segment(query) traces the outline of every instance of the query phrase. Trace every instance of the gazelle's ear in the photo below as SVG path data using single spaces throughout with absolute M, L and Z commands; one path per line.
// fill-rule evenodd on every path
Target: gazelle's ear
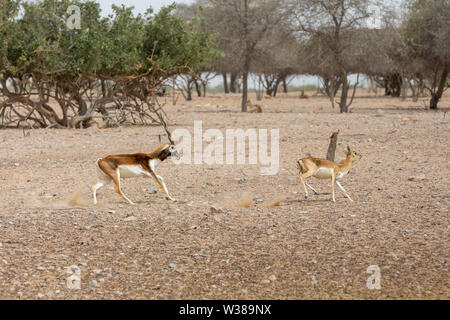
M 351 152 L 351 150 L 349 146 L 347 146 L 347 148 L 346 152 L 350 154 Z

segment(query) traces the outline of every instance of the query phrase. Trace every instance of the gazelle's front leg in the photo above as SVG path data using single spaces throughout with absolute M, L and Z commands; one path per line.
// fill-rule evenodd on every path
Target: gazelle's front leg
M 354 202 L 343 187 L 338 180 L 337 182 L 336 180 L 336 183 L 341 190 L 345 195 L 351 202 Z
M 121 191 L 120 184 L 120 172 L 118 168 L 115 175 L 113 175 L 113 180 L 115 184 L 115 191 L 126 201 L 130 204 L 132 205 L 134 204 L 131 200 L 127 198 L 123 192 Z
M 336 202 L 335 197 L 335 190 L 336 176 L 334 172 L 333 171 L 332 178 L 332 198 L 333 202 Z
M 157 184 L 160 188 L 160 189 L 166 193 L 166 197 L 167 199 L 175 202 L 176 200 L 170 196 L 170 195 L 165 184 L 164 180 L 161 176 L 157 175 L 153 172 L 150 172 L 151 175 Z
M 157 175 L 155 176 L 159 179 L 165 193 L 166 193 L 167 197 L 167 199 L 172 201 L 176 202 L 176 199 L 172 198 L 169 193 L 166 185 L 163 178 L 161 176 Z
M 306 182 L 305 181 L 306 186 L 310 188 L 315 194 L 316 195 L 320 194 L 311 186 L 311 185 Z

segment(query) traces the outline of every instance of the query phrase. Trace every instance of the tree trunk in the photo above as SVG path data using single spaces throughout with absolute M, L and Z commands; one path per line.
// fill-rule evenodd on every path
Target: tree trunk
M 283 93 L 288 93 L 288 91 L 286 77 L 283 77 L 282 81 L 283 87 Z
M 233 93 L 237 93 L 236 86 L 236 82 L 237 74 L 235 73 L 231 73 L 230 78 L 230 92 Z
M 449 74 L 449 68 L 448 64 L 446 64 L 443 69 L 441 77 L 438 88 L 436 92 L 431 92 L 432 98 L 431 96 L 430 105 L 430 109 L 434 110 L 438 108 L 438 103 L 442 96 L 446 85 L 447 78 Z
M 187 101 L 192 101 L 192 94 L 193 80 L 189 80 L 187 83 L 186 90 L 186 95 L 187 93 L 186 100 Z
M 244 66 L 242 95 L 242 112 L 247 112 L 248 89 L 248 78 L 250 66 L 250 57 L 246 56 Z
M 223 72 L 225 73 L 222 73 L 223 78 L 223 82 L 224 90 L 225 94 L 229 94 L 230 92 L 228 84 L 227 75 L 227 73 Z
M 194 83 L 195 87 L 198 97 L 201 97 L 202 96 L 202 92 L 201 91 L 200 86 L 197 80 L 194 80 Z
M 247 112 L 248 89 L 248 77 L 250 69 L 250 58 L 251 50 L 249 44 L 249 39 L 248 16 L 248 0 L 244 0 L 244 29 L 245 49 L 245 53 L 243 71 L 242 106 L 242 112 Z
M 342 86 L 342 90 L 339 105 L 341 114 L 342 113 L 347 113 L 348 111 L 348 104 L 347 106 L 348 94 L 349 86 L 347 76 L 348 75 L 344 74 L 341 76 Z

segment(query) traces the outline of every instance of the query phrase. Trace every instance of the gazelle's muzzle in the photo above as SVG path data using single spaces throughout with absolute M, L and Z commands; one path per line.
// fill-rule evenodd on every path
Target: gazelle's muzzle
M 171 152 L 171 156 L 177 160 L 180 160 L 180 158 L 179 154 L 177 150 L 175 150 Z

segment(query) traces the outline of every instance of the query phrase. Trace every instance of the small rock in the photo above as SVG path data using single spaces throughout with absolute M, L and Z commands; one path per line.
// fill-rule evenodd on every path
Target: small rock
M 223 213 L 223 209 L 221 208 L 219 208 L 212 206 L 210 208 L 210 213 Z
M 271 275 L 269 278 L 270 281 L 274 281 L 278 278 L 274 275 Z
M 399 221 L 395 218 L 391 220 L 393 223 L 397 223 Z
M 36 297 L 39 299 L 41 299 L 45 296 L 41 293 L 38 293 Z
M 129 221 L 133 221 L 137 220 L 137 217 L 133 216 L 130 216 L 126 218 L 123 220 L 128 222 Z
M 170 268 L 174 269 L 178 266 L 174 263 L 170 263 L 169 266 Z
M 409 177 L 408 180 L 409 181 L 413 181 L 415 182 L 420 181 L 424 181 L 428 179 L 426 177 L 423 173 L 422 175 L 414 176 Z
M 91 288 L 92 287 L 96 287 L 98 283 L 97 282 L 96 280 L 92 280 L 90 283 Z
M 149 194 L 156 194 L 158 189 L 156 189 L 158 188 L 154 186 L 154 187 L 149 188 L 148 191 Z

